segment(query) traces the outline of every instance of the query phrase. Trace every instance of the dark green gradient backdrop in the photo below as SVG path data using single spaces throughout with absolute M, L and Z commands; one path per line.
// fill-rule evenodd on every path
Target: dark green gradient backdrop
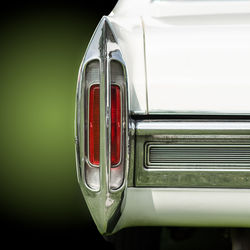
M 30 5 L 10 6 L 1 11 L 0 72 L 1 145 L 0 188 L 1 220 L 3 226 L 13 228 L 68 228 L 94 227 L 76 180 L 74 145 L 74 115 L 75 95 L 78 69 L 88 43 L 94 30 L 102 15 L 107 14 L 111 11 L 116 1 L 111 1 L 98 6 L 98 1 L 92 1 L 92 5 L 55 4 Z

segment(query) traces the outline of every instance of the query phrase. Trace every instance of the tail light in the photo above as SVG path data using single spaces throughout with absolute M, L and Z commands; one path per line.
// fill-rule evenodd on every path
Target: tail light
M 99 165 L 100 159 L 100 86 L 96 84 L 90 87 L 89 102 L 89 160 L 92 165 Z
M 128 165 L 129 161 L 128 156 L 128 127 L 127 84 L 126 69 L 125 65 L 118 42 L 111 24 L 108 17 L 103 17 L 95 31 L 87 49 L 79 71 L 76 100 L 76 149 L 77 171 L 78 180 L 86 202 L 95 221 L 101 233 L 112 233 L 120 216 L 122 201 L 125 198 L 124 191 L 127 185 Z
M 120 90 L 119 86 L 113 85 L 111 87 L 111 162 L 112 166 L 113 166 L 117 165 L 120 161 L 121 151 L 121 108 L 120 101 L 121 103 L 120 94 Z
M 82 89 L 78 91 L 84 96 L 82 103 L 79 105 L 81 109 L 80 113 L 82 118 L 79 119 L 80 135 L 80 150 L 83 150 L 83 156 L 79 159 L 84 161 L 82 169 L 85 184 L 92 190 L 100 190 L 101 186 L 101 179 L 108 175 L 109 180 L 108 183 L 110 189 L 117 189 L 122 185 L 124 178 L 126 142 L 126 102 L 124 90 L 125 80 L 123 65 L 117 61 L 110 61 L 109 66 L 109 75 L 107 84 L 101 77 L 101 66 L 99 60 L 92 60 L 86 64 L 84 71 Z M 102 169 L 107 169 L 106 175 L 102 174 Z
M 89 102 L 89 162 L 93 165 L 99 165 L 100 159 L 100 88 L 99 84 L 95 84 L 90 87 Z M 116 85 L 112 85 L 111 88 L 111 162 L 112 166 L 116 166 L 120 162 L 121 152 L 121 110 L 120 87 Z

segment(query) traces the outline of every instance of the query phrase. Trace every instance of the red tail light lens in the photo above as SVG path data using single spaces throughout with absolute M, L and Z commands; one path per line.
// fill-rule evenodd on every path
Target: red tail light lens
M 120 90 L 119 86 L 113 85 L 111 87 L 111 163 L 112 165 L 116 165 L 120 162 L 121 146 L 121 115 Z
M 89 160 L 91 164 L 95 165 L 99 165 L 100 161 L 100 88 L 98 84 L 96 84 L 91 86 L 90 90 L 89 101 Z
M 91 86 L 90 90 L 89 101 L 89 160 L 91 164 L 96 165 L 100 165 L 100 88 L 98 84 L 96 84 Z M 116 165 L 120 162 L 121 150 L 121 115 L 120 90 L 119 86 L 113 85 L 111 87 L 111 165 Z

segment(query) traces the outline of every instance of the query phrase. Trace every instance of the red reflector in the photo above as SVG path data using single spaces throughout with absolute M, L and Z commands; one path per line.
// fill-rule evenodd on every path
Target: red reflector
M 113 165 L 117 165 L 120 161 L 120 149 L 121 137 L 121 115 L 120 94 L 120 90 L 119 86 L 113 85 L 111 87 L 111 164 Z
M 98 84 L 96 84 L 91 86 L 90 90 L 89 101 L 89 160 L 91 164 L 95 165 L 99 165 L 100 161 L 100 88 Z

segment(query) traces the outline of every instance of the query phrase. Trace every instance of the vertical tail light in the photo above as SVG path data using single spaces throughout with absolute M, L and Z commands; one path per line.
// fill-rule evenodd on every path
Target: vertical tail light
M 100 161 L 100 86 L 97 84 L 95 84 L 90 87 L 89 102 L 89 160 L 92 165 L 99 165 Z M 112 85 L 111 88 L 111 162 L 112 166 L 116 165 L 120 162 L 121 152 L 121 109 L 120 88 L 116 85 Z
M 125 125 L 126 117 L 126 106 L 124 90 L 125 81 L 124 72 L 121 64 L 116 61 L 111 61 L 109 65 L 110 69 L 110 75 L 109 82 L 105 83 L 107 88 L 102 88 L 102 84 L 105 84 L 101 81 L 100 64 L 98 60 L 92 60 L 85 67 L 83 80 L 84 84 L 81 90 L 84 96 L 84 100 L 80 106 L 82 111 L 80 122 L 80 144 L 82 146 L 84 157 L 80 158 L 84 160 L 84 175 L 87 186 L 93 190 L 98 191 L 102 187 L 100 185 L 102 169 L 108 168 L 110 182 L 109 180 L 110 189 L 117 189 L 122 185 L 124 178 L 125 160 L 126 147 L 125 149 L 126 135 L 126 129 Z M 107 98 L 105 102 L 101 104 L 102 90 L 109 91 L 109 101 Z M 102 133 L 105 133 L 106 139 L 106 143 L 103 143 L 102 138 Z M 105 112 L 105 116 L 101 113 L 103 109 L 102 105 L 106 105 Z M 100 150 L 105 150 L 106 154 L 103 157 L 103 151 Z M 105 123 L 106 128 L 102 127 Z M 106 121 L 102 121 L 103 117 Z
M 109 234 L 113 232 L 121 214 L 121 205 L 125 196 L 124 191 L 127 185 L 127 179 L 129 159 L 128 126 L 128 95 L 126 67 L 121 52 L 120 48 L 108 17 L 103 17 L 95 31 L 89 44 L 82 62 L 79 73 L 78 78 L 76 101 L 76 118 L 75 122 L 77 173 L 79 183 L 87 204 L 100 232 Z
M 87 186 L 93 190 L 100 190 L 100 172 L 98 167 L 100 164 L 100 83 L 100 64 L 98 60 L 93 60 L 88 63 L 85 67 L 84 76 L 84 83 L 81 91 L 84 97 L 84 102 L 79 106 L 83 109 L 81 115 L 83 115 L 82 119 L 80 119 L 81 131 L 80 135 L 82 136 L 82 147 L 84 155 L 83 159 L 85 161 L 83 170 Z
M 100 86 L 97 84 L 95 84 L 90 87 L 89 102 L 89 160 L 91 164 L 95 165 L 99 165 L 100 161 Z
M 112 85 L 111 88 L 111 162 L 112 166 L 113 166 L 117 165 L 120 161 L 121 153 L 121 103 L 120 90 L 119 86 L 115 85 Z
M 125 78 L 124 69 L 121 63 L 117 61 L 113 60 L 110 63 L 110 70 L 111 92 L 111 108 L 110 112 L 111 120 L 111 136 L 110 140 L 111 146 L 111 156 L 110 187 L 111 189 L 116 190 L 120 188 L 124 180 L 126 161 L 127 160 L 126 155 L 127 151 L 126 146 L 127 146 L 126 135 L 126 91 L 125 84 L 126 80 Z

